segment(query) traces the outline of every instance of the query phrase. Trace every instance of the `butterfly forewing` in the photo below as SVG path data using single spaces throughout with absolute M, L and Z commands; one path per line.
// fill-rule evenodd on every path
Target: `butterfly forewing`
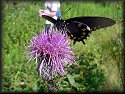
M 112 19 L 104 17 L 97 17 L 91 16 L 93 17 L 87 16 L 83 16 L 81 17 L 77 17 L 71 18 L 66 20 L 67 23 L 72 21 L 76 21 L 81 22 L 85 24 L 90 27 L 91 31 L 94 31 L 98 29 L 110 26 L 115 24 L 116 22 Z
M 58 23 L 57 22 L 57 20 L 55 20 L 55 19 L 51 17 L 46 15 L 42 15 L 43 18 L 53 23 L 54 24 Z

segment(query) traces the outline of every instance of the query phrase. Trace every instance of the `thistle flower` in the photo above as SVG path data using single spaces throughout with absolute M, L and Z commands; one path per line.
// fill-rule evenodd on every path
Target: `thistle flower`
M 70 42 L 69 44 L 68 39 L 65 35 L 58 32 L 54 32 L 51 28 L 48 34 L 44 33 L 42 33 L 39 35 L 34 36 L 31 41 L 30 43 L 29 50 L 30 50 L 29 54 L 31 59 L 34 58 L 38 64 L 38 71 L 41 77 L 47 81 L 51 80 L 56 76 L 54 75 L 58 74 L 62 76 L 66 75 L 67 73 L 64 69 L 64 67 L 68 66 L 74 63 L 75 61 L 75 57 L 73 55 L 72 47 L 70 47 Z

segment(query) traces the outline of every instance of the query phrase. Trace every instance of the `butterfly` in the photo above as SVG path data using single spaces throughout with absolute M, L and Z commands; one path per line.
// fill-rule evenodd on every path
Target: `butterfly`
M 74 45 L 77 41 L 78 42 L 82 41 L 83 43 L 84 44 L 85 44 L 84 39 L 87 39 L 88 36 L 90 36 L 90 34 L 92 31 L 96 31 L 98 29 L 114 25 L 116 23 L 113 19 L 104 17 L 92 16 L 86 16 L 76 17 L 70 18 L 66 20 L 60 19 L 62 18 L 57 18 L 57 20 L 51 17 L 46 15 L 42 15 L 43 18 L 53 23 L 55 27 L 59 30 L 66 30 L 67 35 L 69 36 L 71 40 L 74 40 L 73 44 L 74 42 Z

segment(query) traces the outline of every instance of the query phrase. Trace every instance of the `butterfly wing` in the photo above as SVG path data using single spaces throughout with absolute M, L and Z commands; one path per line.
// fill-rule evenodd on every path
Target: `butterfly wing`
M 54 24 L 58 23 L 57 22 L 57 20 L 55 20 L 55 19 L 51 17 L 46 15 L 42 15 L 43 18 L 53 23 Z
M 53 23 L 53 24 L 60 29 L 60 28 L 64 28 L 62 27 L 62 23 L 65 23 L 67 29 L 67 33 L 69 37 L 73 40 L 74 40 L 74 45 L 77 40 L 78 42 L 80 41 L 84 42 L 82 43 L 85 44 L 84 39 L 86 39 L 89 35 L 91 32 L 92 31 L 94 31 L 98 29 L 114 25 L 116 22 L 112 19 L 104 17 L 96 17 L 90 16 L 76 17 L 68 19 L 64 21 L 65 20 L 56 20 L 53 18 L 49 16 L 43 15 L 42 17 L 47 20 Z
M 88 37 L 91 32 L 89 27 L 85 24 L 80 22 L 75 21 L 71 21 L 68 23 L 66 23 L 67 33 L 70 38 L 70 39 L 74 40 L 74 45 L 77 40 L 78 42 L 80 41 L 84 42 L 82 43 L 85 44 L 84 39 L 88 38 L 87 37 L 87 35 Z
M 98 29 L 110 26 L 114 25 L 116 22 L 112 19 L 104 17 L 88 16 L 83 16 L 81 17 L 76 17 L 68 19 L 65 21 L 68 23 L 72 21 L 76 21 L 81 22 L 85 24 L 90 27 L 91 31 L 94 31 Z

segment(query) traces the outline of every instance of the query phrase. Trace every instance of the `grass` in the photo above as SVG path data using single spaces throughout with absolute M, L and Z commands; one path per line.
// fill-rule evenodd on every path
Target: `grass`
M 123 6 L 122 2 L 108 2 L 104 3 L 86 2 L 78 2 L 74 1 L 70 2 L 61 2 L 61 6 L 62 14 L 70 8 L 72 9 L 61 17 L 64 19 L 66 19 L 77 16 L 103 16 L 108 17 L 114 19 L 117 23 L 113 26 L 95 31 L 89 36 L 85 42 L 87 44 L 83 46 L 82 42 L 76 43 L 76 45 L 72 45 L 74 49 L 74 52 L 76 56 L 77 62 L 80 66 L 79 68 L 75 66 L 71 66 L 69 69 L 71 75 L 63 78 L 58 78 L 55 80 L 59 81 L 59 91 L 71 92 L 100 91 L 114 91 L 123 92 L 123 61 L 122 50 L 123 46 L 122 45 L 121 36 L 123 28 L 122 17 Z M 16 2 L 15 5 L 7 2 L 3 2 L 3 51 L 3 67 L 2 76 L 3 74 L 2 83 L 2 92 L 18 91 L 16 92 L 23 91 L 32 92 L 39 91 L 43 91 L 47 92 L 47 84 L 41 79 L 39 77 L 36 70 L 36 64 L 32 61 L 28 63 L 26 57 L 27 51 L 26 47 L 27 47 L 29 42 L 33 35 L 33 33 L 40 34 L 42 29 L 44 26 L 44 19 L 38 17 L 38 9 L 44 8 L 43 3 L 39 2 Z M 76 86 L 73 86 L 72 81 L 74 81 Z

